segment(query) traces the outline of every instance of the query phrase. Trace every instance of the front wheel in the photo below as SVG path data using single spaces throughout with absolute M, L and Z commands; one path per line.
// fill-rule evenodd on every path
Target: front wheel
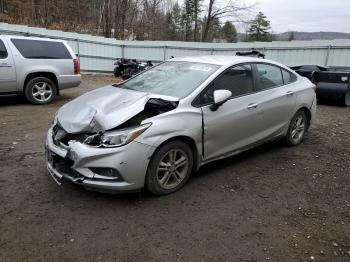
M 305 134 L 307 130 L 308 122 L 306 115 L 303 111 L 298 111 L 291 120 L 285 140 L 286 144 L 290 146 L 294 146 L 298 145 L 303 141 Z
M 33 104 L 41 105 L 48 104 L 54 101 L 57 95 L 57 88 L 54 82 L 49 79 L 45 77 L 36 77 L 30 80 L 29 80 L 25 88 L 25 96 L 28 101 Z
M 146 188 L 152 193 L 156 195 L 166 195 L 177 191 L 185 185 L 191 174 L 193 165 L 193 154 L 191 149 L 188 145 L 181 141 L 173 141 L 160 147 L 151 159 L 147 172 L 146 179 Z

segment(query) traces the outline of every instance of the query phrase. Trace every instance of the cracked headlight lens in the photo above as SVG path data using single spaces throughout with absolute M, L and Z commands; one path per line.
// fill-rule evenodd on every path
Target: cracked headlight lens
M 131 142 L 139 136 L 151 126 L 151 123 L 148 123 L 135 128 L 131 128 L 115 131 L 107 132 L 102 135 L 100 140 L 101 146 L 110 148 L 111 147 L 117 147 L 125 145 Z

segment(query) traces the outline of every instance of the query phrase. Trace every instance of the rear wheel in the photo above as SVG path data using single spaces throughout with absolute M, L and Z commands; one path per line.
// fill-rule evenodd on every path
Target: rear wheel
M 26 98 L 30 103 L 39 105 L 48 104 L 54 101 L 57 95 L 57 88 L 54 82 L 49 79 L 45 77 L 36 77 L 30 80 L 29 80 L 25 88 L 25 96 Z
M 350 89 L 348 89 L 345 95 L 344 100 L 344 105 L 346 106 L 350 106 Z
M 290 146 L 295 146 L 299 144 L 303 141 L 305 134 L 307 130 L 308 122 L 306 115 L 303 111 L 298 111 L 291 120 L 285 140 L 286 144 Z
M 146 188 L 152 193 L 156 195 L 163 195 L 172 193 L 177 191 L 185 185 L 191 174 L 193 165 L 193 155 L 192 151 L 188 145 L 181 141 L 174 141 L 164 145 L 158 149 L 152 158 L 146 176 Z

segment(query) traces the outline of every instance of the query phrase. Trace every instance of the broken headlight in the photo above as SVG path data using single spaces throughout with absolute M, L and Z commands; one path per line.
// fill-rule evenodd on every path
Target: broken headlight
M 107 147 L 116 147 L 125 145 L 131 142 L 139 136 L 151 126 L 151 123 L 147 123 L 136 128 L 130 128 L 122 130 L 109 132 L 104 133 L 101 138 L 101 142 L 102 146 Z
M 113 131 L 107 132 L 100 135 L 96 135 L 88 137 L 84 142 L 86 144 L 95 144 L 97 136 L 99 137 L 99 141 L 98 146 L 101 147 L 108 147 L 106 148 L 119 147 L 125 145 L 131 142 L 139 136 L 151 126 L 151 123 L 148 123 L 135 128 L 130 128 Z

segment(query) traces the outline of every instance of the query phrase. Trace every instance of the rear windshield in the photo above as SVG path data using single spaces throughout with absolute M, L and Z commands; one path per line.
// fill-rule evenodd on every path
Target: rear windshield
M 24 57 L 30 59 L 73 59 L 66 47 L 62 42 L 46 41 L 35 40 L 23 39 L 11 39 L 12 42 L 18 50 L 22 55 Z

